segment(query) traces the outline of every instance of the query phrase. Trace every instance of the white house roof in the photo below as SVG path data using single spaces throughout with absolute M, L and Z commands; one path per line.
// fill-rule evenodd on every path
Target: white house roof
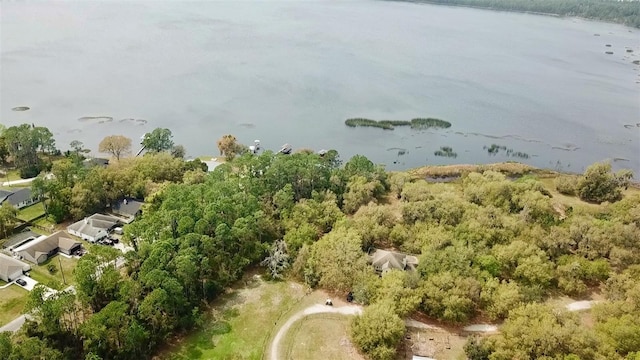
M 77 232 L 89 236 L 94 237 L 99 234 L 99 232 L 108 230 L 114 226 L 119 222 L 118 218 L 108 215 L 98 214 L 94 214 L 94 215 L 79 221 L 67 227 L 67 230 Z

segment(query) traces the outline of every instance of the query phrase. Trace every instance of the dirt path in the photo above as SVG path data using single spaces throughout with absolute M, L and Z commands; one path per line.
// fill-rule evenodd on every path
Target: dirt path
M 591 300 L 586 300 L 582 301 L 577 301 L 570 303 L 566 305 L 566 309 L 569 311 L 578 311 L 590 309 L 594 304 L 598 302 L 599 301 Z
M 280 342 L 291 326 L 297 321 L 307 316 L 315 314 L 326 313 L 334 313 L 346 315 L 358 315 L 362 313 L 362 306 L 351 305 L 339 307 L 336 307 L 317 304 L 306 308 L 298 312 L 289 318 L 281 327 L 276 334 L 270 346 L 269 357 L 270 360 L 278 360 L 279 348 Z
M 279 346 L 280 342 L 291 326 L 297 321 L 309 315 L 324 313 L 336 313 L 346 315 L 358 315 L 362 313 L 362 306 L 351 305 L 335 307 L 317 304 L 306 308 L 298 312 L 289 318 L 280 328 L 276 334 L 270 345 L 269 360 L 278 360 Z M 462 329 L 469 332 L 483 332 L 490 333 L 499 331 L 497 325 L 489 324 L 471 324 Z M 566 305 L 567 311 L 577 311 L 591 308 L 595 301 L 577 301 Z M 427 324 L 411 319 L 407 319 L 404 324 L 409 327 L 438 330 L 442 329 L 436 326 Z
M 9 186 L 20 185 L 30 183 L 36 178 L 29 178 L 27 179 L 16 180 L 4 182 L 3 181 L 2 186 Z

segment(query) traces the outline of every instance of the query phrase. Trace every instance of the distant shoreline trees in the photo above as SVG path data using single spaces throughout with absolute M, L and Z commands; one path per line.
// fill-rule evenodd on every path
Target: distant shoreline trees
M 640 28 L 640 7 L 637 1 L 593 0 L 537 0 L 533 1 L 529 0 L 394 0 L 422 3 L 471 7 L 505 11 L 522 12 L 541 14 L 565 16 L 572 16 L 618 23 L 632 27 Z

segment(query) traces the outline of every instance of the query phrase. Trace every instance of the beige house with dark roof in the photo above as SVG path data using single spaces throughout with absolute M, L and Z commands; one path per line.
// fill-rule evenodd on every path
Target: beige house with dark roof
M 18 278 L 30 270 L 30 266 L 27 264 L 2 253 L 0 253 L 0 279 L 6 282 L 10 282 Z
M 393 269 L 404 270 L 415 270 L 418 264 L 418 260 L 416 256 L 401 253 L 378 249 L 375 249 L 369 256 L 369 261 L 378 273 L 384 273 Z
M 81 247 L 81 242 L 72 238 L 69 234 L 64 231 L 59 231 L 47 237 L 42 237 L 27 243 L 13 250 L 17 254 L 26 260 L 36 264 L 40 264 L 46 261 L 50 257 L 56 254 L 58 251 L 63 253 L 69 255 Z

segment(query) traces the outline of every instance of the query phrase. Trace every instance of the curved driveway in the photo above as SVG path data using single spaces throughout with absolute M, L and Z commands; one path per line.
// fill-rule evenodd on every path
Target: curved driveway
M 291 326 L 297 321 L 307 316 L 322 313 L 334 313 L 346 315 L 358 315 L 362 313 L 362 306 L 352 305 L 337 307 L 317 304 L 306 308 L 298 312 L 289 318 L 281 328 L 279 329 L 271 343 L 269 355 L 269 359 L 274 360 L 278 360 L 279 348 L 280 342 Z

